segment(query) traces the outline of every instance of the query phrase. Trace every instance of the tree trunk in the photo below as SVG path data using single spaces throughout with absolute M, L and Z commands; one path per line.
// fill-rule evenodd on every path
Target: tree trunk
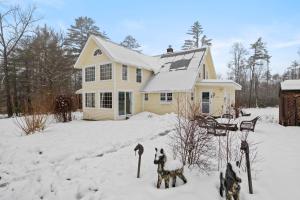
M 3 54 L 3 64 L 5 80 L 4 84 L 5 88 L 6 96 L 7 112 L 8 117 L 11 117 L 13 114 L 12 104 L 11 100 L 10 87 L 9 76 L 8 61 L 7 56 L 5 51 Z

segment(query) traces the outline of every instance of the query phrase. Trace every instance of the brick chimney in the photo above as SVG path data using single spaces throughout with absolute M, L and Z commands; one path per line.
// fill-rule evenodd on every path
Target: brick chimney
M 171 45 L 169 45 L 169 47 L 167 49 L 167 53 L 173 53 L 173 49 Z

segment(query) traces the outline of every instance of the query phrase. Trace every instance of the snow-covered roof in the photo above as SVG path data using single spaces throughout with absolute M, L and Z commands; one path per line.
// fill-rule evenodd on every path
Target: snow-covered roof
M 159 60 L 157 57 L 149 56 L 145 55 L 141 53 L 124 47 L 120 45 L 115 43 L 96 36 L 90 36 L 95 39 L 96 43 L 101 47 L 110 58 L 116 62 L 120 63 L 134 66 L 144 68 L 148 70 L 154 71 L 156 73 L 160 69 Z
M 161 66 L 160 70 L 146 85 L 142 90 L 142 92 L 152 92 L 173 91 L 184 91 L 191 90 L 194 86 L 198 73 L 200 65 L 203 59 L 204 55 L 206 51 L 206 48 L 200 48 L 191 50 L 165 54 L 158 56 L 160 65 Z
M 226 80 L 210 79 L 204 79 L 199 82 L 200 86 L 201 85 L 223 86 L 229 85 L 227 86 L 232 86 L 237 90 L 241 90 L 242 86 L 239 84 L 231 80 Z
M 298 80 L 286 80 L 282 82 L 281 83 L 281 90 L 300 90 L 300 79 L 296 79 Z

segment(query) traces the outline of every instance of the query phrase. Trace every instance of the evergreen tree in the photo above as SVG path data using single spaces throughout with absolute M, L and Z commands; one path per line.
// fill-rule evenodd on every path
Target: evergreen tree
M 104 31 L 101 32 L 99 27 L 95 25 L 95 21 L 92 19 L 88 17 L 80 17 L 75 19 L 75 24 L 71 26 L 68 30 L 66 39 L 65 40 L 64 44 L 68 54 L 73 60 L 74 64 L 90 35 L 94 35 L 102 37 L 105 39 L 109 39 Z M 74 89 L 77 90 L 81 88 L 82 77 L 81 74 L 81 70 L 79 70 L 73 69 L 73 75 Z
M 199 48 L 201 44 L 201 46 L 210 46 L 211 44 L 211 39 L 208 39 L 206 35 L 203 35 L 202 37 L 203 31 L 203 29 L 199 22 L 200 21 L 196 21 L 191 27 L 187 34 L 192 36 L 192 39 L 189 39 L 185 40 L 184 44 L 182 47 L 183 50 L 186 50 L 195 48 Z
M 71 26 L 68 30 L 67 35 L 65 42 L 65 46 L 67 50 L 70 54 L 76 58 L 78 57 L 86 42 L 90 35 L 94 35 L 102 37 L 105 39 L 109 39 L 104 31 L 101 32 L 99 27 L 95 25 L 95 21 L 91 18 L 87 17 L 80 17 L 75 19 L 75 24 Z
M 250 45 L 250 48 L 253 52 L 251 56 L 249 57 L 248 61 L 248 65 L 250 72 L 250 81 L 249 92 L 248 107 L 251 107 L 252 105 L 253 86 L 254 86 L 255 98 L 257 104 L 257 98 L 258 83 L 260 76 L 263 71 L 264 64 L 269 62 L 270 57 L 266 48 L 266 44 L 263 42 L 261 36 L 256 42 Z
M 203 35 L 201 39 L 201 44 L 202 48 L 204 46 L 211 46 L 212 45 L 211 40 L 212 42 L 212 39 L 208 39 L 206 35 Z
M 138 49 L 141 47 L 140 45 L 134 37 L 130 35 L 126 36 L 125 39 L 119 44 L 127 48 L 138 51 L 142 51 Z

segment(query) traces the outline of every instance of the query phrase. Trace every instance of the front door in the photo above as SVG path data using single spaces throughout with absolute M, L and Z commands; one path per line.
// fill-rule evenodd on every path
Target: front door
M 119 116 L 131 115 L 132 113 L 132 93 L 130 92 L 119 92 L 118 94 L 118 98 L 119 104 L 118 102 L 119 108 Z
M 210 113 L 210 92 L 202 92 L 202 113 Z

